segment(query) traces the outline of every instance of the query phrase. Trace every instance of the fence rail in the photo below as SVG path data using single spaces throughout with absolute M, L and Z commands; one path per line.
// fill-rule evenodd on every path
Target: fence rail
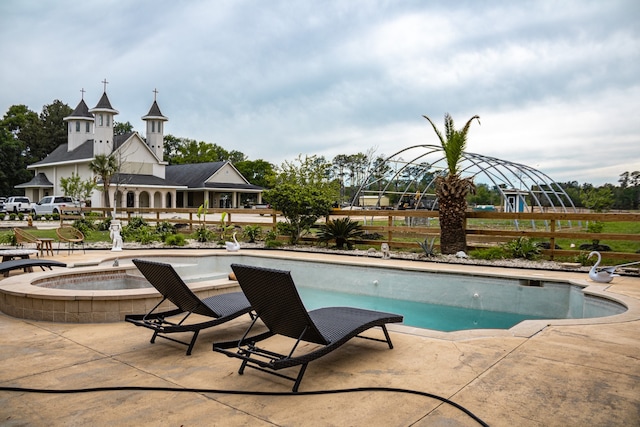
M 634 252 L 640 249 L 640 233 L 596 233 L 585 231 L 585 225 L 594 222 L 621 222 L 640 223 L 640 213 L 621 212 L 617 213 L 580 213 L 546 212 L 509 213 L 503 212 L 467 212 L 466 229 L 469 249 L 488 247 L 520 237 L 528 237 L 545 243 L 548 248 L 541 251 L 546 258 L 575 256 L 583 252 L 577 249 L 557 249 L 558 240 L 575 240 L 576 245 L 597 240 L 605 243 L 613 241 L 638 242 L 632 252 L 606 252 L 607 258 L 626 260 L 639 260 L 640 254 Z M 439 236 L 438 212 L 423 210 L 335 210 L 322 221 L 346 216 L 361 222 L 366 233 L 378 233 L 383 238 L 361 240 L 356 243 L 379 246 L 383 242 L 388 243 L 391 248 L 418 248 L 418 240 Z M 224 212 L 226 216 L 225 223 L 239 226 L 256 225 L 277 231 L 277 222 L 282 219 L 278 212 L 270 209 L 226 209 L 212 208 L 199 217 L 195 208 L 129 208 L 116 211 L 116 218 L 126 223 L 134 217 L 142 217 L 148 222 L 157 224 L 165 221 L 175 224 L 182 224 L 183 231 L 191 234 L 197 226 L 217 227 L 220 223 L 220 216 Z M 106 208 L 84 208 L 83 212 L 91 211 L 99 214 L 95 219 L 104 219 L 111 210 Z M 81 218 L 76 215 L 62 214 L 61 222 Z M 316 241 L 314 237 L 308 236 L 303 239 L 310 242 Z

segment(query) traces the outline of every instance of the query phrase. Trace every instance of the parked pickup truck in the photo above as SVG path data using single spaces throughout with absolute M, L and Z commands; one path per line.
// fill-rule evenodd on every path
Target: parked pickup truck
M 37 203 L 32 205 L 31 213 L 34 215 L 58 214 L 62 213 L 62 208 L 65 208 L 65 213 L 76 214 L 80 212 L 79 205 L 71 197 L 65 196 L 46 196 Z M 70 207 L 77 207 L 78 209 L 73 211 L 69 210 Z
M 17 213 L 21 212 L 28 213 L 32 210 L 32 204 L 29 198 L 24 196 L 13 196 L 8 198 L 5 202 L 4 207 L 5 211 L 11 213 Z

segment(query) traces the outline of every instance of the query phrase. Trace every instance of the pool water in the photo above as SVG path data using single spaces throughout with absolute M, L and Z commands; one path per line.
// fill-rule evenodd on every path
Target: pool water
M 309 310 L 330 306 L 350 306 L 399 314 L 404 316 L 404 325 L 447 332 L 472 329 L 508 329 L 524 320 L 546 318 L 536 316 L 502 312 L 448 306 L 363 295 L 357 295 L 341 292 L 329 291 L 306 287 L 297 287 L 305 306 Z

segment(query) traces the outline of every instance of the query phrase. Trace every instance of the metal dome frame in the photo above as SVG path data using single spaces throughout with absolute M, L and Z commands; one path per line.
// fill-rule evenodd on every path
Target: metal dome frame
M 563 188 L 544 173 L 527 165 L 464 151 L 461 156 L 460 169 L 461 177 L 472 177 L 475 182 L 476 177 L 483 176 L 489 180 L 499 192 L 503 200 L 507 200 L 507 193 L 515 192 L 530 196 L 531 206 L 527 203 L 526 198 L 522 198 L 525 208 L 536 206 L 541 210 L 547 206 L 555 212 L 576 211 L 575 205 Z M 352 205 L 357 205 L 360 198 L 368 193 L 378 195 L 376 206 L 381 207 L 382 196 L 390 192 L 389 188 L 410 166 L 423 173 L 408 181 L 403 191 L 394 191 L 394 194 L 400 194 L 400 199 L 409 194 L 416 194 L 417 200 L 413 209 L 417 209 L 427 201 L 427 196 L 435 196 L 435 177 L 448 173 L 446 157 L 441 146 L 421 144 L 405 148 L 384 159 L 382 165 L 393 163 L 404 165 L 381 175 L 379 169 L 371 170 L 351 201 Z M 422 188 L 409 192 L 409 188 L 413 186 L 418 187 L 419 181 L 428 173 L 433 173 L 433 178 Z M 369 190 L 374 184 L 387 181 L 383 189 Z M 409 154 L 410 160 L 406 161 L 400 156 Z M 431 209 L 435 209 L 432 202 Z M 412 151 L 418 151 L 415 155 Z M 531 185 L 526 184 L 529 180 Z

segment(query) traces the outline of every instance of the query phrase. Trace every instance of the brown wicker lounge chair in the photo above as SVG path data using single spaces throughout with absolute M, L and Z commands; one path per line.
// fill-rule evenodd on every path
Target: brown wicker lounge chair
M 213 350 L 243 360 L 238 374 L 242 374 L 246 366 L 295 382 L 292 391 L 297 392 L 308 363 L 336 349 L 355 336 L 387 343 L 390 349 L 393 346 L 385 324 L 403 322 L 403 316 L 394 314 L 349 307 L 333 307 L 316 309 L 308 312 L 305 308 L 296 289 L 290 272 L 272 269 L 233 264 L 232 268 L 241 287 L 255 311 L 257 316 L 240 341 L 215 344 Z M 257 347 L 256 343 L 276 335 L 282 335 L 295 340 L 289 353 L 285 355 Z M 301 341 L 320 344 L 315 350 L 299 355 L 293 355 Z M 378 325 L 383 331 L 385 339 L 365 337 L 358 334 Z M 269 331 L 250 337 L 248 336 L 258 317 L 266 326 Z M 300 370 L 295 378 L 275 372 L 281 369 L 300 365 Z M 233 347 L 237 347 L 236 351 L 227 350 Z
M 71 253 L 75 246 L 76 245 L 81 245 L 84 253 L 86 253 L 84 246 L 84 241 L 85 237 L 83 233 L 79 230 L 71 226 L 62 226 L 56 229 L 56 234 L 59 240 L 58 243 L 58 254 L 60 249 L 60 243 L 66 243 L 68 250 L 68 254 Z
M 134 258 L 133 262 L 145 277 L 160 293 L 163 297 L 161 301 L 145 315 L 125 315 L 125 320 L 137 326 L 145 327 L 154 331 L 150 342 L 154 344 L 156 337 L 159 337 L 188 346 L 186 354 L 190 356 L 200 330 L 221 324 L 247 313 L 253 318 L 251 311 L 251 306 L 242 292 L 227 293 L 201 299 L 194 294 L 179 276 L 173 267 L 168 264 Z M 179 333 L 188 332 L 193 334 L 190 341 L 186 342 L 167 336 L 167 334 Z M 155 312 L 166 299 L 175 305 L 176 309 L 164 312 Z M 187 318 L 192 314 L 206 316 L 209 320 L 197 323 L 187 323 Z M 183 317 L 174 322 L 168 319 L 179 315 Z

